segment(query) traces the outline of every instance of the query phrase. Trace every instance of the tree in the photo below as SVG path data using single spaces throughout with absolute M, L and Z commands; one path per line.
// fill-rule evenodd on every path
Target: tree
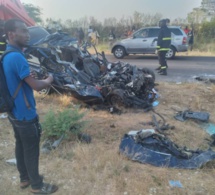
M 136 28 L 140 28 L 143 24 L 143 20 L 142 22 L 143 18 L 143 16 L 142 18 L 143 14 L 136 11 L 133 13 L 133 24 L 134 24 Z
M 215 19 L 213 19 L 209 22 L 204 22 L 202 25 L 200 32 L 203 38 L 204 38 L 204 42 L 209 43 L 213 43 L 214 45 L 215 37 Z
M 163 15 L 159 13 L 155 13 L 154 15 L 149 14 L 149 15 L 145 17 L 149 22 L 147 24 L 148 26 L 155 25 L 155 26 L 158 25 L 159 20 L 161 20 L 162 16 Z
M 30 18 L 31 17 L 36 23 L 40 23 L 42 22 L 41 13 L 42 15 L 41 8 L 37 6 L 35 6 L 32 4 L 27 4 L 23 3 L 24 6 L 26 11 L 27 11 L 27 12 Z
M 207 14 L 211 16 L 215 16 L 215 0 L 202 0 L 202 4 L 201 2 L 202 7 Z
M 188 13 L 188 14 L 187 18 L 189 23 L 196 24 L 202 23 L 202 22 L 206 21 L 207 18 L 206 13 L 202 8 L 194 8 L 192 12 Z
M 188 22 L 187 19 L 182 18 L 178 17 L 179 18 L 174 18 L 176 19 L 172 20 L 171 24 L 173 25 L 180 26 L 187 25 Z

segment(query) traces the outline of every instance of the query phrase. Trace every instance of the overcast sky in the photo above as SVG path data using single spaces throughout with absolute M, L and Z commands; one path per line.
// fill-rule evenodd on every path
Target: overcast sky
M 56 20 L 61 18 L 63 21 L 67 19 L 76 20 L 74 19 L 79 19 L 85 16 L 90 17 L 88 16 L 93 16 L 100 21 L 104 21 L 104 18 L 115 17 L 119 19 L 125 16 L 131 16 L 136 11 L 141 13 L 150 14 L 160 13 L 166 18 L 174 19 L 179 17 L 182 18 L 187 18 L 187 13 L 191 12 L 193 8 L 201 6 L 201 0 L 21 0 L 22 3 L 30 3 L 41 8 L 42 7 L 43 19 L 50 18 Z

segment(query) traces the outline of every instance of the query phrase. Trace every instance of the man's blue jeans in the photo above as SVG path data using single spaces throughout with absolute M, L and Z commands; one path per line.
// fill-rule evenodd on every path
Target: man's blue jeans
M 8 117 L 13 127 L 15 139 L 16 139 L 15 152 L 17 163 L 17 168 L 20 174 L 20 181 L 26 181 L 30 180 L 32 189 L 40 189 L 43 183 L 42 179 L 39 174 L 39 147 L 41 132 L 41 126 L 39 122 L 38 117 L 30 121 L 19 121 L 14 118 L 10 113 Z

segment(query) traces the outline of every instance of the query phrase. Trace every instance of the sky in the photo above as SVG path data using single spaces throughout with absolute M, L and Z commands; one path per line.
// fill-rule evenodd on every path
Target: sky
M 150 14 L 161 13 L 164 18 L 168 18 L 172 19 L 179 18 L 186 18 L 188 13 L 192 11 L 192 9 L 201 5 L 201 0 L 21 0 L 22 3 L 30 3 L 41 8 L 43 13 L 42 17 L 43 19 L 50 18 L 54 20 L 62 19 L 64 21 L 68 19 L 74 20 L 82 18 L 86 16 L 94 16 L 97 20 L 102 21 L 106 18 L 114 17 L 120 19 L 123 17 L 132 16 L 135 11 L 146 14 Z

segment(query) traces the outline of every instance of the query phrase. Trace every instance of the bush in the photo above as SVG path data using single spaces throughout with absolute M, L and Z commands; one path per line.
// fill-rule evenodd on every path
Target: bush
M 52 137 L 53 138 L 58 138 L 62 136 L 63 135 L 65 135 L 66 138 L 69 134 L 73 134 L 76 135 L 80 133 L 81 133 L 82 130 L 86 123 L 86 121 L 83 121 L 84 113 L 82 113 L 76 108 L 67 108 L 62 111 L 54 112 L 53 110 L 49 110 L 49 112 L 45 115 L 44 120 L 41 124 L 42 125 L 44 138 Z

